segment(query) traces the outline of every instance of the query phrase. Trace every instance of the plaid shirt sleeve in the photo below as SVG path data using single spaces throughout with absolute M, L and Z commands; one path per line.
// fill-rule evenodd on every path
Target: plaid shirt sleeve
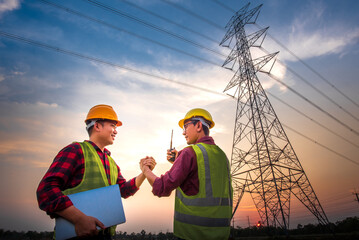
M 127 198 L 135 194 L 139 189 L 136 185 L 135 182 L 136 182 L 136 178 L 132 178 L 132 179 L 128 181 L 122 176 L 120 168 L 117 165 L 118 171 L 118 175 L 117 184 L 119 184 L 120 188 L 121 195 L 123 198 Z
M 73 205 L 70 199 L 60 191 L 77 185 L 81 182 L 84 171 L 84 159 L 81 147 L 78 143 L 73 143 L 62 149 L 57 155 L 42 180 L 41 180 L 37 189 L 37 198 L 40 209 L 44 210 L 49 215 L 52 217 L 56 216 L 55 212 L 65 209 Z

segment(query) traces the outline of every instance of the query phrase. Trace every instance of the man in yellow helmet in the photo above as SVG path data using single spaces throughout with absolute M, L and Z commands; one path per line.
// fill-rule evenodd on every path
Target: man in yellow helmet
M 117 134 L 117 127 L 121 126 L 123 122 L 119 121 L 116 113 L 111 106 L 101 104 L 91 108 L 85 121 L 87 130 L 89 135 L 89 140 L 82 142 L 75 142 L 65 147 L 58 153 L 50 167 L 38 186 L 37 192 L 37 196 L 39 207 L 47 213 L 52 218 L 60 216 L 74 224 L 76 233 L 80 237 L 86 237 L 86 239 L 110 239 L 114 233 L 115 227 L 105 229 L 104 225 L 97 219 L 91 216 L 87 216 L 75 207 L 66 195 L 112 185 L 119 184 L 122 197 L 126 198 L 136 193 L 145 178 L 143 173 L 128 181 L 122 176 L 120 169 L 110 155 L 110 153 L 105 147 L 112 144 Z M 155 161 L 148 161 L 149 168 L 153 169 L 155 165 Z M 98 231 L 97 226 L 103 229 Z
M 141 159 L 141 168 L 152 187 L 153 194 L 159 197 L 169 196 L 174 189 L 176 189 L 174 222 L 174 235 L 180 239 L 228 239 L 230 230 L 230 221 L 232 213 L 232 190 L 229 163 L 225 154 L 214 142 L 213 138 L 209 136 L 209 129 L 213 128 L 215 124 L 210 113 L 203 109 L 197 108 L 189 111 L 182 120 L 179 121 L 179 125 L 183 130 L 183 134 L 189 146 L 178 152 L 174 151 L 177 154 L 175 160 L 170 170 L 158 178 L 151 170 L 150 163 L 154 160 L 149 157 Z M 171 152 L 167 151 L 167 159 L 171 159 Z

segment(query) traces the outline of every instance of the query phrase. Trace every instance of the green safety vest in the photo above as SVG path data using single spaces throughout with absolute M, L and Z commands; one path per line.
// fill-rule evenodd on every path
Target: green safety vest
M 174 221 L 174 235 L 180 238 L 187 239 L 228 239 L 230 231 L 230 223 L 232 212 L 232 205 L 233 193 L 231 184 L 230 169 L 228 160 L 224 152 L 218 146 L 201 143 L 191 146 L 195 152 L 197 159 L 199 186 L 199 192 L 193 196 L 188 196 L 178 187 L 176 191 Z
M 65 190 L 61 192 L 66 195 L 77 193 L 93 189 L 109 186 L 109 184 L 104 167 L 100 158 L 97 152 L 93 146 L 88 142 L 82 142 L 78 144 L 80 144 L 83 152 L 84 157 L 85 169 L 83 177 L 81 183 L 74 187 Z M 117 183 L 118 173 L 117 165 L 113 159 L 109 156 L 108 156 L 110 171 L 110 177 L 111 185 L 115 185 Z M 115 235 L 116 226 L 110 227 L 111 235 Z

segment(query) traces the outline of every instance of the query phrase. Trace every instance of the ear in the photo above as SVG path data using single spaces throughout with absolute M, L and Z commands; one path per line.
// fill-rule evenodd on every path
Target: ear
M 199 120 L 196 125 L 196 130 L 198 133 L 202 131 L 203 131 L 202 124 L 201 120 L 200 122 Z
M 102 126 L 100 123 L 96 122 L 94 125 L 93 130 L 98 132 Z

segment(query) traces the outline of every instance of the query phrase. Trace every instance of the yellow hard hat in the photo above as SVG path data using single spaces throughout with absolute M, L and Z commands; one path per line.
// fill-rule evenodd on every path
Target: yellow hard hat
M 183 128 L 184 124 L 185 121 L 192 118 L 197 117 L 201 117 L 210 122 L 210 126 L 209 127 L 210 129 L 214 127 L 215 124 L 210 113 L 207 111 L 203 109 L 199 108 L 195 108 L 187 112 L 187 113 L 184 118 L 179 121 L 179 123 L 178 123 L 181 128 Z
M 116 126 L 121 126 L 122 124 L 122 122 L 118 120 L 117 114 L 116 113 L 111 106 L 102 104 L 94 106 L 90 109 L 87 115 L 85 122 L 88 120 L 95 119 L 103 119 L 112 120 L 117 122 Z

